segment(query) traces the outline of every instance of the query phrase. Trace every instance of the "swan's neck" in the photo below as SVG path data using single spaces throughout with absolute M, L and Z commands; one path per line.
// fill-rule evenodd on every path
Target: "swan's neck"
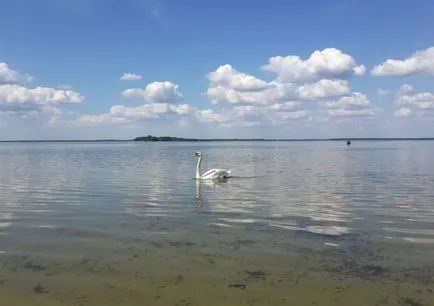
M 203 155 L 199 156 L 196 167 L 196 178 L 200 178 L 200 167 L 202 160 L 202 156 Z

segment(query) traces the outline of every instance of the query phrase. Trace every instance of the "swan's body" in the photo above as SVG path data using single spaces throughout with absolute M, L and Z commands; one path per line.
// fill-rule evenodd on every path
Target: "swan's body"
M 219 169 L 217 168 L 211 169 L 207 171 L 201 175 L 200 172 L 200 167 L 202 162 L 203 154 L 203 153 L 196 152 L 194 157 L 198 157 L 198 159 L 196 167 L 196 179 L 206 180 L 223 179 L 228 178 L 229 174 L 230 174 L 231 170 Z

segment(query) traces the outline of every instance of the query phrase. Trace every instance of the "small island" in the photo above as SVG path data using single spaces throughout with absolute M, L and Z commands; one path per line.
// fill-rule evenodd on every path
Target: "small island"
M 170 141 L 191 142 L 215 142 L 222 141 L 220 142 L 229 141 L 234 141 L 238 142 L 243 141 L 279 141 L 279 139 L 266 139 L 262 138 L 256 139 L 258 138 L 250 139 L 242 139 L 234 138 L 230 139 L 210 138 L 208 139 L 190 138 L 175 137 L 169 136 L 155 136 L 150 135 L 146 136 L 142 136 L 134 138 L 133 141 L 150 141 L 154 142 L 163 141 Z
M 167 136 L 163 136 L 161 137 L 149 135 L 147 136 L 143 136 L 134 138 L 133 140 L 136 141 L 154 141 L 152 142 L 159 141 L 198 141 L 198 139 L 188 138 L 175 137 Z

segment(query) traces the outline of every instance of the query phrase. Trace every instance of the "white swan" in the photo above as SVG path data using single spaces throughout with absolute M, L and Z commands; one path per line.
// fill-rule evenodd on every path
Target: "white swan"
M 228 177 L 231 172 L 231 170 L 217 169 L 218 168 L 211 169 L 207 171 L 201 175 L 200 172 L 200 168 L 203 156 L 203 152 L 196 152 L 195 151 L 194 156 L 199 158 L 198 159 L 196 167 L 196 179 L 207 180 L 219 179 L 223 179 L 228 178 Z

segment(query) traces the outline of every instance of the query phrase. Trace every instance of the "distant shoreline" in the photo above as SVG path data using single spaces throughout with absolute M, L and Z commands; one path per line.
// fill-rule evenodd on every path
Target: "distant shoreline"
M 187 138 L 163 136 L 162 137 L 152 136 L 147 136 L 143 137 L 137 137 L 133 139 L 126 140 L 118 139 L 106 139 L 84 140 L 0 140 L 0 143 L 69 143 L 112 142 L 310 142 L 333 141 L 346 141 L 348 138 L 311 138 L 301 139 L 267 138 Z M 349 138 L 352 142 L 357 141 L 434 141 L 434 137 L 412 138 L 374 138 Z

